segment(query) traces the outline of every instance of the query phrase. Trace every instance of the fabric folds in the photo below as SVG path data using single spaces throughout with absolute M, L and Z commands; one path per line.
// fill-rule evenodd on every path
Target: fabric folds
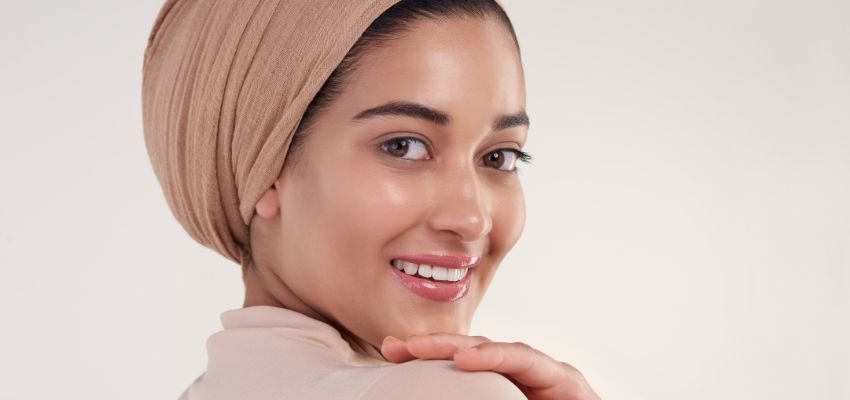
M 147 151 L 169 207 L 173 214 L 193 239 L 243 266 L 247 264 L 248 230 L 256 202 L 273 183 L 281 171 L 291 138 L 311 100 L 366 28 L 397 0 L 168 0 L 162 7 L 152 29 L 145 52 L 143 68 L 143 125 Z

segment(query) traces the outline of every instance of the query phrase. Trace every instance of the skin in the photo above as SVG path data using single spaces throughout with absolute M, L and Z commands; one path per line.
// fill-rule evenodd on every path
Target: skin
M 447 21 L 421 20 L 405 36 L 367 52 L 337 100 L 317 118 L 303 144 L 301 156 L 293 167 L 288 166 L 257 203 L 251 231 L 256 268 L 243 270 L 246 292 L 245 306 L 268 305 L 291 309 L 335 326 L 357 351 L 399 363 L 413 358 L 452 359 L 463 369 L 501 371 L 534 398 L 595 398 L 583 378 L 574 369 L 524 345 L 488 342 L 485 338 L 467 336 L 471 320 L 502 259 L 518 240 L 525 224 L 525 204 L 519 177 L 507 164 L 495 168 L 483 162 L 491 153 L 508 154 L 500 149 L 523 149 L 529 128 L 524 124 L 493 130 L 494 119 L 526 110 L 525 83 L 520 59 L 512 38 L 502 23 L 492 18 L 480 19 L 458 18 Z M 471 271 L 471 286 L 465 297 L 451 302 L 429 300 L 412 293 L 398 282 L 389 265 L 393 255 L 436 252 L 481 256 L 481 264 Z M 450 118 L 445 125 L 409 116 L 395 115 L 353 120 L 361 111 L 393 101 L 413 102 L 442 111 Z M 380 146 L 406 136 L 421 140 L 408 143 L 408 152 L 400 157 Z M 457 352 L 479 347 L 478 353 Z

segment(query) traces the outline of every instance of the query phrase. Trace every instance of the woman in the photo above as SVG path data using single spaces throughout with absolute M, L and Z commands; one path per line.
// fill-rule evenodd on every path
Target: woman
M 516 165 L 531 158 L 522 151 L 529 124 L 525 109 L 525 88 L 519 48 L 510 20 L 494 0 L 264 1 L 177 1 L 165 3 L 149 39 L 144 68 L 144 124 L 149 153 L 171 210 L 194 239 L 242 265 L 246 294 L 243 308 L 222 313 L 223 330 L 208 339 L 209 367 L 183 394 L 183 399 L 393 399 L 397 398 L 594 399 L 596 395 L 577 370 L 521 343 L 500 343 L 466 335 L 472 316 L 501 260 L 520 238 L 526 213 Z

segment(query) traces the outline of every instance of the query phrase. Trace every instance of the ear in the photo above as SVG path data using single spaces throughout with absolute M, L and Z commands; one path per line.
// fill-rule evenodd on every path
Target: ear
M 277 181 L 275 185 L 268 189 L 266 191 L 255 205 L 255 210 L 260 217 L 267 219 L 273 217 L 278 213 L 279 209 L 277 190 Z

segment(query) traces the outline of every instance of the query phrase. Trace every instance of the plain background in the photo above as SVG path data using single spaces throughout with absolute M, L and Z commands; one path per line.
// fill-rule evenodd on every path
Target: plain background
M 850 2 L 841 0 L 593 1 L 505 0 L 522 45 L 532 123 L 527 150 L 537 158 L 521 172 L 529 214 L 523 237 L 502 265 L 478 313 L 472 333 L 506 341 L 523 341 L 581 369 L 604 399 L 656 400 L 663 399 L 850 399 L 850 22 Z M 0 399 L 175 399 L 206 366 L 205 339 L 220 328 L 219 313 L 242 305 L 239 267 L 191 240 L 171 216 L 147 158 L 141 129 L 141 65 L 144 46 L 161 1 L 90 1 L 0 2 L 0 181 L 3 185 L 0 212 Z

